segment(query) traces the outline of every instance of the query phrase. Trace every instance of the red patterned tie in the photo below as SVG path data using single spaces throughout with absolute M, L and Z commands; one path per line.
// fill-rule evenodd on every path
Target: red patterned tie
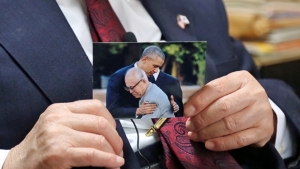
M 217 152 L 211 151 L 205 148 L 204 144 L 200 142 L 191 142 L 187 135 L 187 131 L 185 125 L 187 118 L 185 117 L 181 117 L 179 118 L 174 118 L 168 119 L 158 131 L 159 136 L 161 140 L 164 149 L 166 164 L 167 169 L 180 169 L 184 168 L 191 169 L 242 169 L 239 165 L 231 155 L 227 152 Z
M 103 42 L 121 42 L 123 37 L 125 33 L 125 31 L 118 18 L 114 12 L 108 0 L 86 0 L 87 12 L 88 10 L 89 15 L 90 29 L 93 41 L 96 42 L 102 41 Z

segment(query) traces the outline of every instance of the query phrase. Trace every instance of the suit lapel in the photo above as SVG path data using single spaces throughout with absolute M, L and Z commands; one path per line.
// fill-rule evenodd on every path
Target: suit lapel
M 197 39 L 195 35 L 195 31 L 194 27 L 187 26 L 185 30 L 181 29 L 177 24 L 176 20 L 178 13 L 187 17 L 191 23 L 194 23 L 194 18 L 193 11 L 189 9 L 190 7 L 185 5 L 181 5 L 181 3 L 177 2 L 178 1 L 174 2 L 172 0 L 168 1 L 163 0 L 165 1 L 156 0 L 152 1 L 146 0 L 142 0 L 143 5 L 151 16 L 162 32 L 163 36 L 164 36 L 165 40 L 172 41 L 178 41 L 176 40 L 185 41 L 196 41 Z M 164 10 L 167 9 L 169 10 Z
M 211 56 L 210 61 L 213 61 L 214 71 L 217 70 L 213 78 L 221 76 L 226 74 L 233 70 L 238 70 L 237 58 L 233 53 L 233 48 L 232 43 L 228 34 L 228 27 L 226 13 L 222 1 L 214 0 L 207 1 L 189 0 L 188 2 L 180 0 L 141 0 L 144 6 L 155 22 L 159 27 L 165 40 L 170 41 L 207 41 L 207 55 Z M 177 24 L 176 16 L 179 14 L 185 16 L 189 19 L 190 23 L 185 29 L 181 29 Z M 213 77 L 205 77 L 210 81 Z M 206 70 L 210 71 L 211 67 L 207 67 Z
M 11 56 L 15 61 L 49 99 L 52 102 L 66 102 L 81 99 L 92 98 L 92 67 L 86 55 L 56 2 L 57 1 L 24 0 L 22 1 L 9 1 L 7 0 L 0 3 L 3 11 L 0 17 L 0 21 L 6 24 L 1 24 L 0 32 L 6 32 L 0 35 L 0 44 Z M 59 95 L 57 91 L 63 91 Z M 18 21 L 9 22 L 16 19 Z

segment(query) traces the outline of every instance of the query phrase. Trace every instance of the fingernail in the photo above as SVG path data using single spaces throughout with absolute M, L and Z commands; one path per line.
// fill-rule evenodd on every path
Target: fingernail
M 215 146 L 213 142 L 208 141 L 206 142 L 205 143 L 205 147 L 208 149 L 213 149 Z
M 186 126 L 187 130 L 192 131 L 194 131 L 195 130 L 195 126 L 194 125 L 189 118 L 186 122 Z
M 189 131 L 188 134 L 188 136 L 190 139 L 195 141 L 197 138 L 197 137 L 196 133 Z
M 116 163 L 121 165 L 124 164 L 124 158 L 117 156 L 116 162 L 118 162 Z
M 188 116 L 190 116 L 194 115 L 195 111 L 195 107 L 191 105 L 190 105 L 185 108 L 184 109 L 184 114 Z
M 188 134 L 188 136 L 191 140 L 192 138 L 192 132 L 189 131 Z
M 124 155 L 123 151 L 122 151 L 119 156 L 121 157 L 125 156 Z

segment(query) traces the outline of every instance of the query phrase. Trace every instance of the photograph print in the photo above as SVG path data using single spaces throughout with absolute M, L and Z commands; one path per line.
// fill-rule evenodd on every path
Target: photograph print
M 165 117 L 167 118 L 183 116 L 183 104 L 192 93 L 204 85 L 206 62 L 205 58 L 207 42 L 201 41 L 199 42 L 167 42 L 145 43 L 94 43 L 93 48 L 93 95 L 94 99 L 98 99 L 105 103 L 112 116 L 117 119 L 131 119 L 135 118 L 139 119 L 158 118 Z

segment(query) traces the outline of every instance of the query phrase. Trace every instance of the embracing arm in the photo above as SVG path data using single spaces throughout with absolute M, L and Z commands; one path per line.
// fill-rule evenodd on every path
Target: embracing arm
M 108 83 L 106 99 L 106 105 L 108 109 L 114 118 L 135 118 L 136 116 L 137 106 L 136 108 L 132 107 L 122 107 L 121 103 L 122 99 L 122 95 L 121 93 L 125 91 L 122 91 L 124 86 L 124 81 L 122 84 L 122 80 L 125 78 L 117 74 L 113 74 L 110 78 Z

